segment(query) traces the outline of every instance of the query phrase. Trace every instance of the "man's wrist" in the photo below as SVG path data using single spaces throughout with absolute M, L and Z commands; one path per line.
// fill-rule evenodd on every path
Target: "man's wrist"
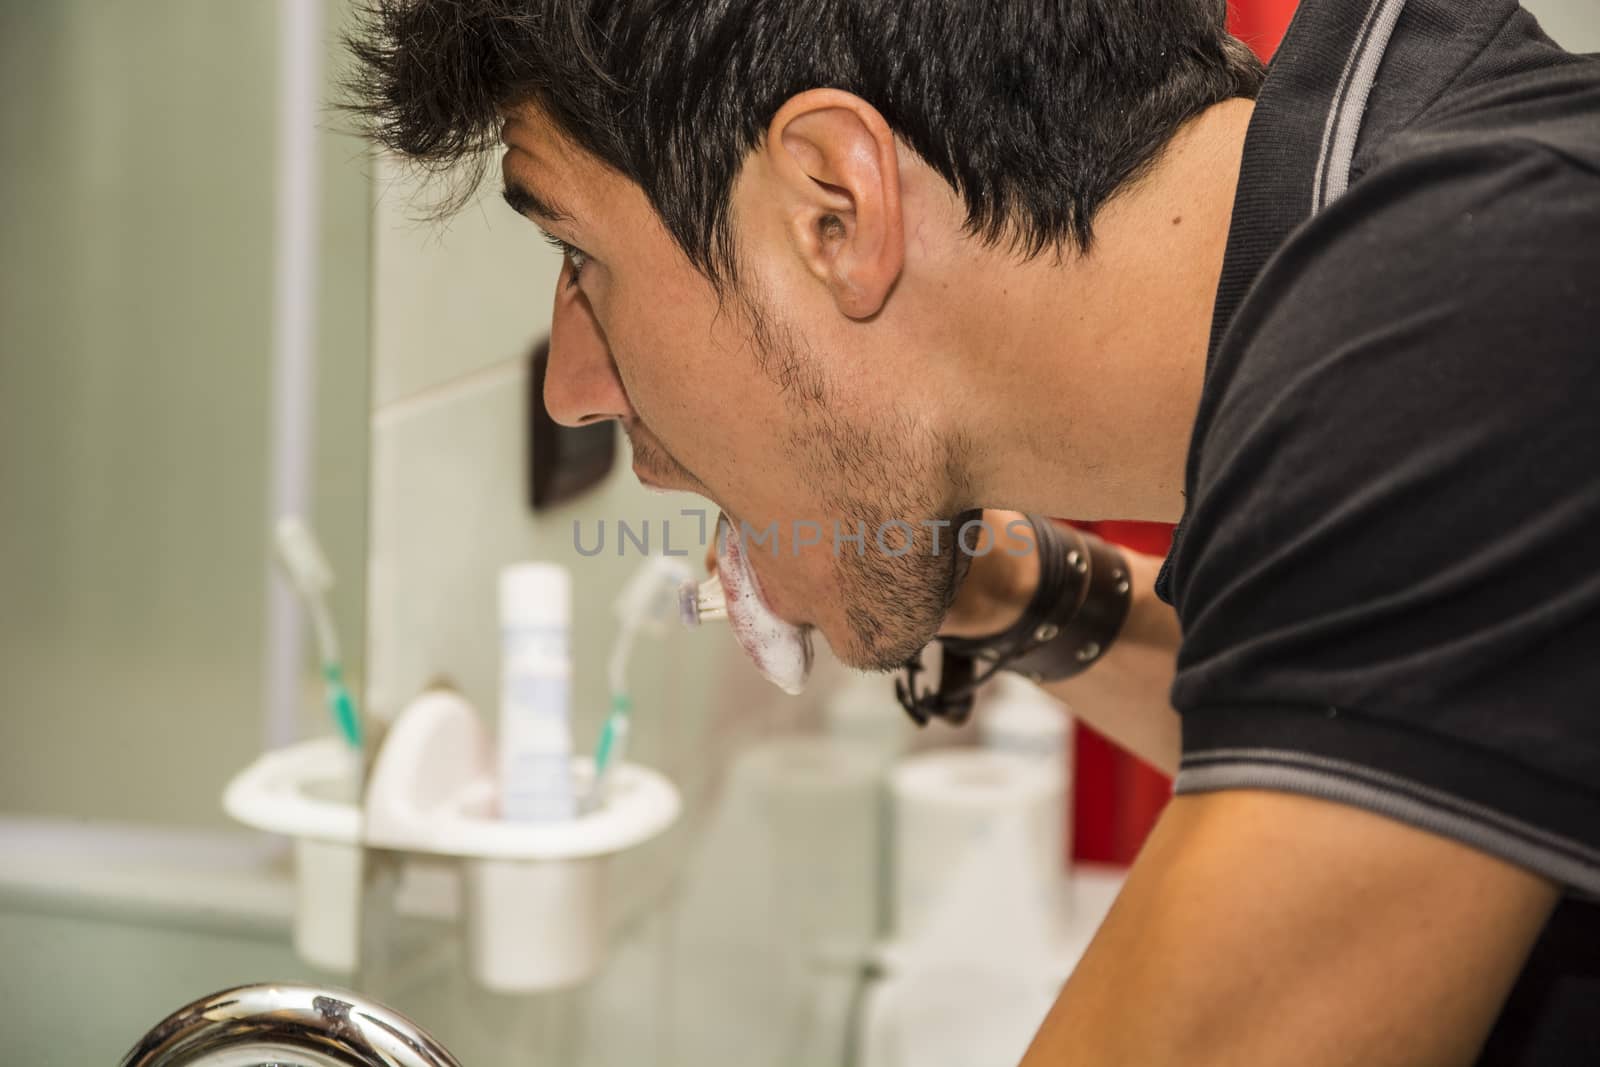
M 993 558 L 969 576 L 970 587 L 963 587 L 963 595 L 967 601 L 959 610 L 953 610 L 939 631 L 941 637 L 977 638 L 1004 632 L 1021 618 L 1037 589 L 1040 573 L 1040 563 L 1037 550 L 1031 547 L 1027 552 L 1011 553 L 1002 550 L 991 553 Z M 1018 536 L 1028 536 L 1031 545 L 1031 531 Z
M 975 688 L 998 670 L 1012 670 L 1040 683 L 1062 681 L 1088 670 L 1104 656 L 1118 636 L 1131 611 L 1133 578 L 1127 559 L 1119 548 L 1087 533 L 1040 516 L 1026 516 L 1034 535 L 1037 576 L 1031 596 L 1009 626 L 990 631 L 985 625 L 1026 586 L 1026 569 L 986 566 L 983 596 L 969 595 L 961 621 L 980 634 L 960 637 L 952 626 L 938 637 L 943 650 L 937 687 L 919 689 L 920 656 L 909 661 L 896 688 L 897 697 L 913 719 L 922 725 L 935 715 L 959 724 L 970 714 Z
M 946 649 L 995 662 L 1000 668 L 1016 671 L 1038 682 L 1060 681 L 1086 671 L 1104 655 L 1118 637 L 1130 611 L 1132 583 L 1128 562 L 1119 547 L 1088 533 L 1040 516 L 1030 516 L 1037 533 L 1040 574 L 1037 588 L 1019 620 L 1007 630 L 983 639 L 946 641 Z

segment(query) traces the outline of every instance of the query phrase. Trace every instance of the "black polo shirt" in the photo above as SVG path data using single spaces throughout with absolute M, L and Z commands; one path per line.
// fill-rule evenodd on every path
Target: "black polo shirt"
M 1179 793 L 1253 787 L 1301 793 L 1369 809 L 1458 840 L 1539 873 L 1568 890 L 1485 1051 L 1483 1063 L 1600 1063 L 1600 769 L 1600 57 L 1573 57 L 1546 39 L 1531 16 L 1507 0 L 1305 0 L 1276 55 L 1250 125 L 1215 311 L 1207 373 L 1188 460 L 1186 514 L 1157 589 L 1177 608 L 1184 633 L 1172 698 L 1184 721 Z

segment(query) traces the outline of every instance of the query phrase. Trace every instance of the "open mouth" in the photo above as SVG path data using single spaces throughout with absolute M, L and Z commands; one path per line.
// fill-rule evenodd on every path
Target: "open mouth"
M 685 604 L 685 620 L 693 623 L 705 618 L 726 617 L 740 646 L 768 680 L 790 694 L 802 692 L 814 659 L 810 630 L 784 621 L 771 610 L 760 592 L 755 572 L 743 545 L 739 531 L 724 513 L 719 515 L 716 546 L 717 573 L 688 595 L 692 602 Z

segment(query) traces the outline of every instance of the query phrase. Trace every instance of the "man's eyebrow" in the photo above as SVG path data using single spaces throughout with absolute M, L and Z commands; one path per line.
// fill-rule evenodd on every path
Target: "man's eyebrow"
M 507 180 L 503 190 L 503 198 L 514 211 L 525 216 L 531 215 L 543 220 L 553 222 L 571 221 L 572 216 L 558 205 L 545 199 L 528 187 L 513 180 Z

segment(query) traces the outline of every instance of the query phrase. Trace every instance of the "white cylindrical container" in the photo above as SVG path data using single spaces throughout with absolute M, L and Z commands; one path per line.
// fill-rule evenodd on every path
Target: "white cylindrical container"
M 869 945 L 881 934 L 882 792 L 883 773 L 880 761 L 826 737 L 792 736 L 769 739 L 741 753 L 731 772 L 728 799 L 759 821 L 767 854 L 746 856 L 744 863 L 769 862 L 773 894 L 768 925 L 787 955 L 808 957 L 811 964 L 858 965 Z
M 1038 685 L 1014 673 L 1001 671 L 984 689 L 980 697 L 977 714 L 980 742 L 984 748 L 1033 758 L 1047 772 L 1059 775 L 1062 783 L 1061 835 L 1058 848 L 1064 863 L 1072 854 L 1073 722 L 1069 708 Z
M 295 840 L 296 888 L 293 941 L 297 953 L 308 962 L 324 970 L 344 974 L 355 972 L 358 956 L 362 853 L 358 844 L 300 837 Z
M 498 759 L 502 819 L 547 822 L 575 818 L 577 800 L 571 773 L 572 741 L 568 635 L 571 611 L 571 578 L 565 569 L 552 563 L 520 563 L 501 571 L 499 589 L 502 647 Z
M 593 977 L 601 968 L 606 956 L 606 858 L 587 857 L 544 861 L 510 860 L 478 860 L 466 862 L 467 940 L 469 968 L 475 980 L 491 991 L 511 994 L 547 991 L 577 985 Z
M 891 900 L 894 934 L 900 942 L 953 936 L 970 937 L 985 929 L 1024 941 L 1054 939 L 1064 918 L 1062 831 L 1064 802 L 1062 777 L 1033 757 L 976 748 L 956 748 L 921 753 L 902 760 L 892 771 L 890 782 L 894 837 Z

